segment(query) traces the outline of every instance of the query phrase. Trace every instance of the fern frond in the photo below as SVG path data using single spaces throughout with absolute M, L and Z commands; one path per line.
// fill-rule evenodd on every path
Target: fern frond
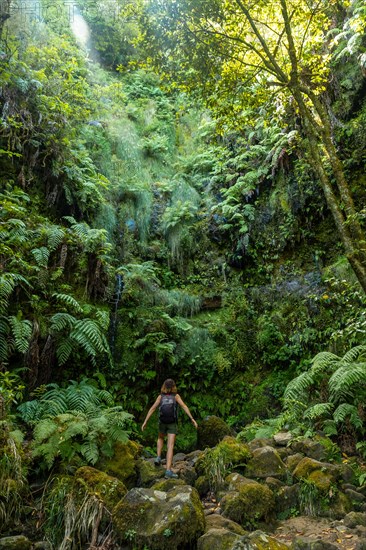
M 356 429 L 362 430 L 363 426 L 363 422 L 359 415 L 357 408 L 355 406 L 348 403 L 342 403 L 335 411 L 333 416 L 336 423 L 337 424 L 345 422 L 347 418 Z
M 94 465 L 98 460 L 99 456 L 99 451 L 98 446 L 95 440 L 88 439 L 85 443 L 84 442 L 81 446 L 80 452 L 88 462 Z
M 331 377 L 329 381 L 329 391 L 330 399 L 333 403 L 337 403 L 341 401 L 348 401 L 353 399 L 360 386 L 365 386 L 366 374 L 366 363 L 358 363 L 354 364 L 350 364 L 342 365 Z
M 32 333 L 32 323 L 28 320 L 21 320 L 14 316 L 10 316 L 8 319 L 12 330 L 12 334 L 15 342 L 15 349 L 21 353 L 25 353 L 28 349 Z
M 88 423 L 85 415 L 81 415 L 77 416 L 74 416 L 72 420 L 68 423 L 66 430 L 62 434 L 64 440 L 67 440 L 79 435 L 82 436 L 86 436 L 89 430 Z
M 48 229 L 47 238 L 47 242 L 48 248 L 52 251 L 56 250 L 59 247 L 63 240 L 65 236 L 65 232 L 63 228 L 59 226 L 55 225 L 53 225 Z
M 50 253 L 49 249 L 46 247 L 42 247 L 31 250 L 32 255 L 33 255 L 38 266 L 45 268 L 47 267 Z
M 74 341 L 70 338 L 64 338 L 58 345 L 56 349 L 56 355 L 60 366 L 64 365 L 66 363 L 70 356 L 73 352 L 75 348 L 75 345 Z
M 0 314 L 5 313 L 7 308 L 9 304 L 9 299 L 11 294 L 17 285 L 22 284 L 26 286 L 30 287 L 30 283 L 22 275 L 14 273 L 6 273 L 0 276 Z
M 284 394 L 284 398 L 285 408 L 291 407 L 293 402 L 298 402 L 307 401 L 307 392 L 309 388 L 313 382 L 313 379 L 311 371 L 305 371 L 298 376 L 289 383 L 286 388 Z
M 78 341 L 83 347 L 83 341 L 85 336 L 93 345 L 95 351 L 102 353 L 106 351 L 105 344 L 101 330 L 99 326 L 96 322 L 91 319 L 84 319 L 76 322 L 74 326 L 74 329 L 70 335 L 72 337 Z
M 54 333 L 60 332 L 66 328 L 71 328 L 75 324 L 76 320 L 73 316 L 67 313 L 55 313 L 51 318 L 51 322 L 50 329 L 51 333 L 56 334 Z
M 81 313 L 83 312 L 82 308 L 78 302 L 75 298 L 67 294 L 53 293 L 52 296 L 55 300 L 69 307 L 73 308 L 76 312 Z
M 332 412 L 334 406 L 330 403 L 318 403 L 308 408 L 304 413 L 304 417 L 305 419 L 314 420 L 320 417 L 328 415 Z
M 28 423 L 37 422 L 41 418 L 43 410 L 41 403 L 37 400 L 34 400 L 25 402 L 18 406 L 18 410 L 23 421 Z
M 46 418 L 48 419 L 43 419 L 38 422 L 35 427 L 33 433 L 35 442 L 38 443 L 42 442 L 47 439 L 56 432 L 58 428 L 57 422 L 56 424 L 55 419 Z
M 332 353 L 328 352 L 321 352 L 316 355 L 312 361 L 311 371 L 314 377 L 322 374 L 325 372 L 332 372 L 337 367 L 337 363 L 339 363 L 339 357 Z
M 360 362 L 360 358 L 365 359 L 366 353 L 366 346 L 362 345 L 353 348 L 346 353 L 342 359 L 342 363 L 349 363 L 356 362 L 354 361 Z

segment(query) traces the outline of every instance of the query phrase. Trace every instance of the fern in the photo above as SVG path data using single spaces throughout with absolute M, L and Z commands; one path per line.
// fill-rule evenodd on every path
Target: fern
M 50 253 L 49 249 L 46 247 L 40 247 L 42 248 L 37 248 L 32 250 L 31 252 L 35 259 L 38 266 L 45 268 L 47 267 Z
M 51 317 L 51 321 L 50 330 L 51 334 L 55 334 L 62 331 L 67 328 L 71 328 L 75 324 L 76 320 L 72 315 L 65 313 L 56 313 Z
M 343 403 L 337 407 L 337 408 L 334 412 L 334 420 L 336 424 L 344 423 L 348 419 L 353 426 L 358 430 L 362 430 L 363 426 L 363 422 L 360 416 L 357 408 L 353 405 L 347 403 Z
M 366 363 L 357 363 L 355 364 L 349 363 L 340 367 L 331 377 L 329 381 L 329 389 L 330 397 L 333 403 L 338 403 L 347 400 L 352 400 L 360 387 L 365 386 L 366 374 Z
M 330 403 L 319 403 L 310 407 L 305 411 L 303 415 L 305 419 L 314 420 L 324 416 L 329 416 L 333 409 L 333 405 Z
M 62 227 L 54 225 L 49 228 L 48 227 L 47 236 L 47 242 L 48 248 L 52 251 L 56 250 L 61 244 L 65 236 L 65 231 Z
M 32 323 L 28 320 L 21 320 L 14 316 L 9 316 L 9 323 L 11 327 L 16 349 L 18 351 L 25 354 L 28 349 L 30 340 L 32 335 Z
M 61 303 L 73 309 L 78 313 L 82 313 L 82 308 L 78 302 L 75 298 L 67 294 L 53 293 L 52 296 L 56 301 Z

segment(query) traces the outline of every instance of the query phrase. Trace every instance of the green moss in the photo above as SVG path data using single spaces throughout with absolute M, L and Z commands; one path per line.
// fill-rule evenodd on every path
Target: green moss
M 78 469 L 75 474 L 75 478 L 78 484 L 86 489 L 89 494 L 95 494 L 105 505 L 111 511 L 124 496 L 127 492 L 125 485 L 118 479 L 96 469 L 88 466 L 85 466 Z
M 325 493 L 329 490 L 331 486 L 334 481 L 334 478 L 328 473 L 324 472 L 320 470 L 316 470 L 312 472 L 311 472 L 308 477 L 308 481 L 313 483 L 321 492 Z
M 155 481 L 163 476 L 165 471 L 162 467 L 158 468 L 152 463 L 145 460 L 139 459 L 136 465 L 138 472 L 138 482 L 139 486 L 144 487 L 150 487 Z
M 207 447 L 213 447 L 219 443 L 224 437 L 228 435 L 233 436 L 233 430 L 220 418 L 213 415 L 208 417 L 203 421 L 200 424 L 198 428 L 198 439 L 197 444 L 199 448 L 203 449 Z
M 115 451 L 113 457 L 109 459 L 103 459 L 98 463 L 98 467 L 110 475 L 116 477 L 125 483 L 128 488 L 132 487 L 136 484 L 137 478 L 137 460 L 142 451 L 142 447 L 137 443 L 133 441 L 129 441 L 125 444 L 117 443 L 115 447 Z
M 134 533 L 133 541 L 131 541 L 131 546 L 139 548 L 146 546 L 152 550 L 168 550 L 191 545 L 204 531 L 205 519 L 202 505 L 197 491 L 189 486 L 177 486 L 165 492 L 154 489 L 132 489 L 120 503 L 114 508 L 113 515 L 114 533 L 118 541 L 125 544 L 130 532 Z M 168 531 L 172 536 L 167 537 Z
M 226 494 L 221 501 L 221 506 L 223 510 L 223 515 L 240 524 L 245 527 L 253 527 L 257 522 L 270 516 L 274 508 L 275 502 L 273 492 L 266 486 L 255 482 L 249 484 L 241 485 L 237 491 Z

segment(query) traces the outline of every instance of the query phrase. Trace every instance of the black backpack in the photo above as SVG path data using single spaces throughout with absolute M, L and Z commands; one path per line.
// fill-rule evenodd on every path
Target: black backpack
M 177 405 L 176 401 L 175 394 L 161 394 L 161 400 L 159 410 L 159 421 L 165 424 L 169 424 L 177 422 L 178 418 Z

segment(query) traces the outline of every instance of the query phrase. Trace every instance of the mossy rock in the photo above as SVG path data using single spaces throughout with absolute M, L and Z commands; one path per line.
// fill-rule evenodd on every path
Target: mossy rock
M 225 483 L 229 491 L 234 491 L 239 490 L 239 489 L 242 485 L 253 484 L 257 483 L 256 481 L 249 478 L 247 478 L 240 474 L 235 472 L 234 472 L 230 474 L 225 478 Z
M 318 441 L 308 438 L 300 440 L 291 442 L 290 446 L 295 453 L 301 453 L 307 457 L 320 461 L 326 458 L 326 450 L 324 446 Z
M 244 467 L 245 463 L 250 459 L 251 453 L 248 447 L 245 443 L 239 441 L 235 438 L 231 436 L 226 436 L 213 448 L 208 449 L 199 456 L 195 465 L 195 468 L 198 473 L 210 477 L 209 474 L 214 468 L 215 463 L 219 462 L 224 465 L 229 465 L 234 468 L 240 465 Z
M 254 449 L 252 459 L 248 463 L 245 472 L 246 476 L 250 477 L 263 478 L 272 477 L 284 479 L 287 475 L 287 468 L 276 449 L 266 445 L 265 447 Z
M 242 536 L 247 532 L 237 523 L 219 514 L 214 513 L 206 517 L 206 532 L 212 529 L 224 529 L 230 531 L 234 533 Z
M 340 470 L 336 465 L 325 463 L 319 461 L 308 457 L 304 457 L 296 466 L 293 472 L 293 476 L 298 479 L 308 479 L 313 472 L 318 471 L 330 477 L 332 483 L 334 483 L 340 474 Z M 314 475 L 314 479 L 319 479 L 319 481 L 321 477 L 319 474 L 318 476 Z
M 301 453 L 295 453 L 297 454 L 292 454 L 287 457 L 284 461 L 288 470 L 292 473 L 293 471 L 300 462 L 304 457 L 305 456 Z
M 361 526 L 366 527 L 366 513 L 353 511 L 349 513 L 348 513 L 343 519 L 345 525 L 350 528 L 356 528 L 357 526 Z
M 307 480 L 315 485 L 319 491 L 323 493 L 327 493 L 334 482 L 334 477 L 327 472 L 320 470 L 315 470 L 309 474 Z
M 168 479 L 162 478 L 153 484 L 151 488 L 158 491 L 168 492 L 178 486 L 188 485 L 181 479 Z
M 267 518 L 271 515 L 274 510 L 275 504 L 274 496 L 271 490 L 265 485 L 255 482 L 252 483 L 242 484 L 237 491 L 233 491 L 226 494 L 222 499 L 220 504 L 223 511 L 223 515 L 245 527 L 249 528 L 255 526 L 257 522 Z
M 348 513 L 352 511 L 352 503 L 348 496 L 339 490 L 331 500 L 329 506 L 329 513 L 323 514 L 330 517 L 333 519 L 337 519 L 339 520 L 344 518 Z
M 114 454 L 111 458 L 103 459 L 98 463 L 97 467 L 110 475 L 116 477 L 125 483 L 128 489 L 136 485 L 138 475 L 137 472 L 137 459 L 141 456 L 142 450 L 142 446 L 133 441 L 129 441 L 124 444 L 120 443 L 116 443 L 115 447 Z
M 159 491 L 152 488 L 133 488 L 115 508 L 112 516 L 114 534 L 117 542 L 128 548 L 142 548 L 147 547 L 151 550 L 175 550 L 179 548 L 194 546 L 196 540 L 204 533 L 205 523 L 204 510 L 197 491 L 192 487 L 185 485 L 179 485 L 167 491 Z
M 158 467 L 154 464 L 146 460 L 140 459 L 137 462 L 136 466 L 138 473 L 138 480 L 137 484 L 141 487 L 150 487 L 159 479 L 163 477 L 165 473 L 165 469 L 162 467 Z
M 208 477 L 204 475 L 200 475 L 196 480 L 194 485 L 200 496 L 201 497 L 205 496 L 210 490 L 210 485 Z
M 256 531 L 243 537 L 240 541 L 242 545 L 241 548 L 245 548 L 245 550 L 287 550 L 290 548 L 285 544 L 261 531 Z
M 16 536 L 12 536 L 0 538 L 0 549 L 9 550 L 29 550 L 32 548 L 32 544 L 30 540 L 26 537 L 22 535 L 18 535 Z
M 197 550 L 233 550 L 236 546 L 236 544 L 241 540 L 241 536 L 235 533 L 224 528 L 212 528 L 199 538 L 197 542 Z
M 208 417 L 201 421 L 198 427 L 197 436 L 197 447 L 200 449 L 204 449 L 207 447 L 213 447 L 217 445 L 226 435 L 233 436 L 235 435 L 234 430 L 227 425 L 222 419 L 213 415 Z
M 88 493 L 96 495 L 105 505 L 107 509 L 111 511 L 116 505 L 125 495 L 128 491 L 123 482 L 116 478 L 89 466 L 85 466 L 78 469 L 75 474 L 76 483 L 80 486 L 86 489 Z

